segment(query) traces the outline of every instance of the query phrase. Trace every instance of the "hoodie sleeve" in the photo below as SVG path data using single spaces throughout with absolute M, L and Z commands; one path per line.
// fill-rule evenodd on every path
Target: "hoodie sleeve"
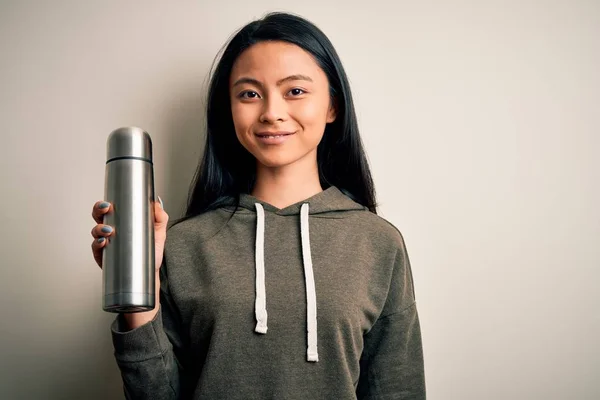
M 164 263 L 160 270 L 161 287 L 160 294 L 160 308 L 155 318 L 151 321 L 130 331 L 124 331 L 124 321 L 121 314 L 116 317 L 111 326 L 111 330 L 114 349 L 114 355 L 122 376 L 125 399 L 142 399 L 163 400 L 180 398 L 185 378 L 184 370 L 185 361 L 182 353 L 185 347 L 179 332 L 181 332 L 181 322 L 177 309 L 169 292 L 167 275 Z
M 423 353 L 419 320 L 416 306 L 412 276 L 409 259 L 404 246 L 403 241 L 396 254 L 388 295 L 382 312 L 370 331 L 364 335 L 364 346 L 360 362 L 360 374 L 358 386 L 356 392 L 358 399 L 383 400 L 422 400 L 426 399 Z

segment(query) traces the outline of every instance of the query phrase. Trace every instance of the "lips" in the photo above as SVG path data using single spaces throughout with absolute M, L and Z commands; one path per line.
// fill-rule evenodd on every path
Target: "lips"
M 263 144 L 268 146 L 275 145 L 279 145 L 285 143 L 289 138 L 295 134 L 295 132 L 281 131 L 264 131 L 260 132 L 254 134 L 257 136 L 259 142 Z
M 264 132 L 260 132 L 256 133 L 257 136 L 263 138 L 277 138 L 287 136 L 294 134 L 294 132 L 283 131 L 271 132 L 266 131 Z

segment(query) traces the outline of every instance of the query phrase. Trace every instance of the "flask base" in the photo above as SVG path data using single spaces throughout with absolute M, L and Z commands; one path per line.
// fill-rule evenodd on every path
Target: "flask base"
M 114 293 L 103 296 L 103 310 L 107 312 L 118 313 L 130 313 L 145 312 L 153 310 L 155 307 L 155 295 L 146 293 Z

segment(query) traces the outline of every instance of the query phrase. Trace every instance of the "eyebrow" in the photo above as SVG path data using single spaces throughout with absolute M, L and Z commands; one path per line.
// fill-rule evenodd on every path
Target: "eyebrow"
M 310 82 L 314 82 L 311 78 L 305 75 L 299 74 L 295 74 L 284 78 L 277 81 L 276 83 L 277 87 L 286 82 L 293 81 L 301 80 Z M 247 77 L 242 77 L 235 82 L 232 87 L 245 83 L 263 87 L 262 83 L 257 80 L 253 78 Z

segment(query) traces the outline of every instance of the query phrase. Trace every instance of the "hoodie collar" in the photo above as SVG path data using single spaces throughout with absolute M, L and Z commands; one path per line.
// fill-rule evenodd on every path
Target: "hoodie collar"
M 335 186 L 330 187 L 304 200 L 280 209 L 247 193 L 240 194 L 240 207 L 256 213 L 256 203 L 262 205 L 265 211 L 284 216 L 295 215 L 299 215 L 303 204 L 308 203 L 310 206 L 310 214 L 312 215 L 336 211 L 363 210 L 368 208 L 354 201 Z

